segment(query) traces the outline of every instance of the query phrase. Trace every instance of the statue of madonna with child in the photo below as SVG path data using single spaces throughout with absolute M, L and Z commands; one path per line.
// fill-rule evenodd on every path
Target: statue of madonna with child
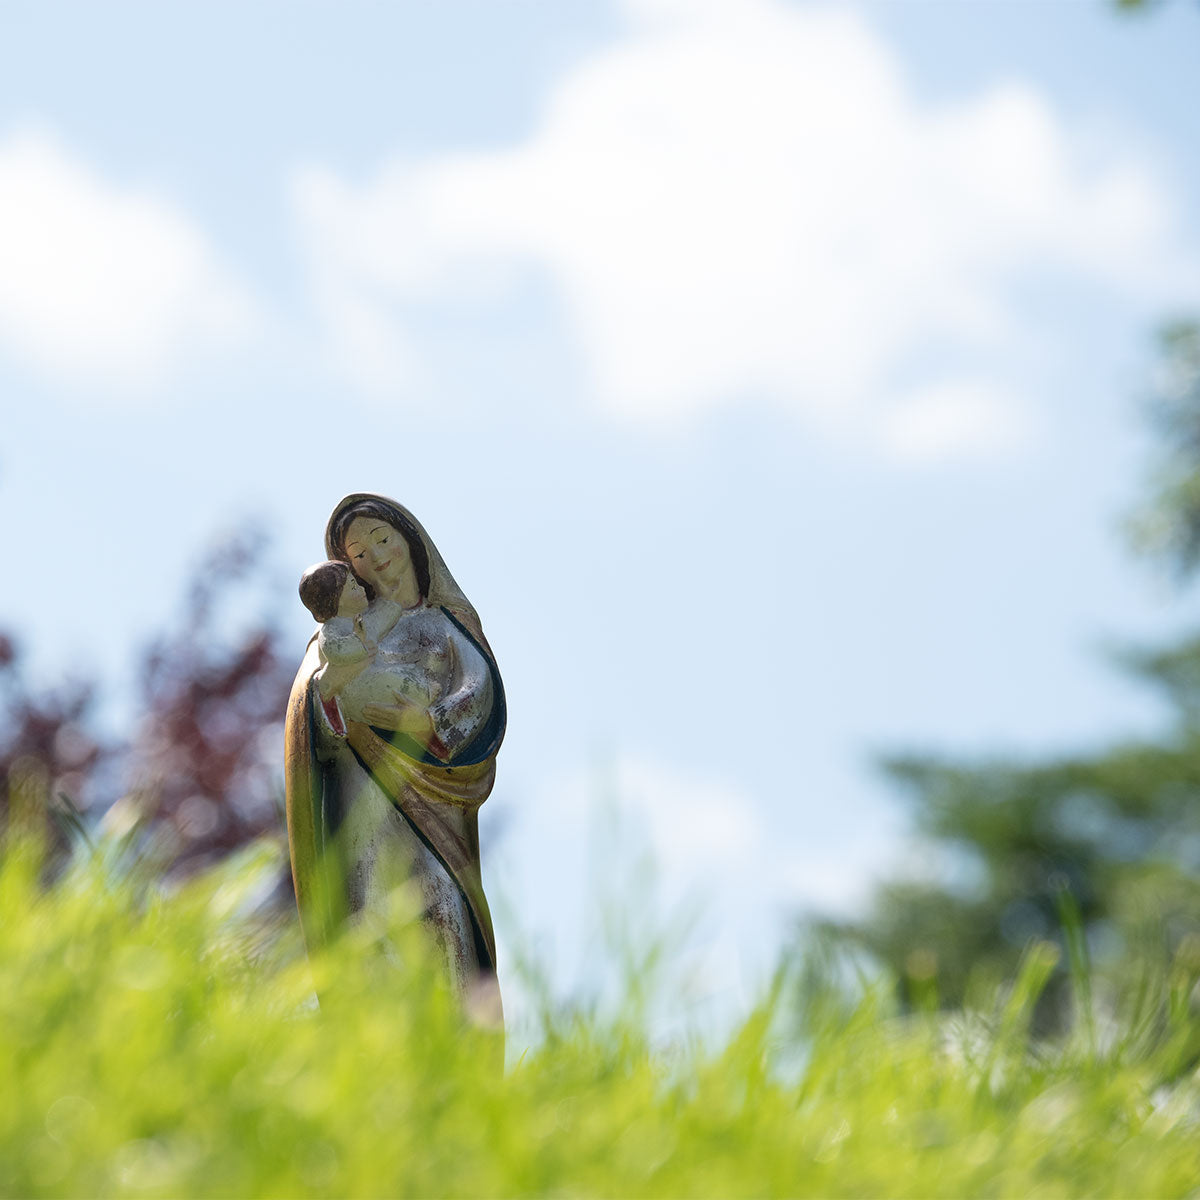
M 297 902 L 307 945 L 312 951 L 327 940 L 339 920 L 383 909 L 397 886 L 416 885 L 424 921 L 442 954 L 451 983 L 472 1010 L 496 1021 L 499 1012 L 494 934 L 481 879 L 477 814 L 494 785 L 496 755 L 505 731 L 505 699 L 501 678 L 476 613 L 421 525 L 405 507 L 378 494 L 350 494 L 335 507 L 325 530 L 326 561 L 304 572 L 300 597 L 319 623 L 295 680 L 287 709 L 285 766 L 289 844 Z M 330 896 L 327 881 L 335 879 L 338 895 Z

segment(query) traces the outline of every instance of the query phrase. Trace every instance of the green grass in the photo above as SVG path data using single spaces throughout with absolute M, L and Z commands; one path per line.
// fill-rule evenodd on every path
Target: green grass
M 871 986 L 852 1001 L 816 967 L 782 973 L 760 1007 L 719 1044 L 654 1047 L 639 1018 L 548 1008 L 530 1047 L 510 1046 L 507 1070 L 496 1035 L 465 1027 L 423 960 L 425 950 L 400 906 L 388 930 L 358 928 L 310 969 L 291 930 L 266 939 L 244 915 L 273 853 L 263 848 L 166 896 L 97 854 L 48 889 L 39 886 L 37 856 L 27 847 L 9 853 L 0 868 L 0 1189 L 6 1196 L 504 1196 L 509 1195 L 1192 1196 L 1200 1180 L 1199 1093 L 1192 1076 L 1195 964 L 1175 963 L 1135 988 L 1123 1017 L 1080 1023 L 1081 1034 L 1053 1048 L 1029 1042 L 1030 1009 L 1056 957 L 1046 944 L 1032 946 L 1018 979 L 976 1014 L 902 1016 Z

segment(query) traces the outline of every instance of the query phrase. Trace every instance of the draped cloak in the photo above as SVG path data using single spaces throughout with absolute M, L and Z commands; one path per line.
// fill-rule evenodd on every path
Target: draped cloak
M 477 615 L 419 522 L 397 502 L 372 494 L 347 496 L 335 509 L 326 532 L 326 553 L 335 556 L 330 534 L 336 518 L 348 508 L 370 499 L 406 515 L 429 554 L 430 583 L 423 604 L 438 609 L 482 655 L 492 679 L 492 710 L 471 738 L 444 762 L 407 736 L 352 720 L 344 721 L 345 739 L 324 762 L 318 752 L 324 739 L 317 724 L 325 721 L 336 728 L 337 714 L 324 709 L 313 676 L 321 664 L 313 635 L 289 696 L 285 726 L 285 769 L 288 835 L 295 892 L 306 942 L 311 950 L 323 945 L 352 904 L 346 888 L 345 865 L 337 861 L 336 836 L 343 805 L 354 803 L 357 785 L 369 778 L 382 790 L 426 849 L 436 858 L 462 897 L 471 925 L 470 933 L 481 972 L 494 975 L 496 962 L 494 932 L 481 878 L 477 810 L 490 793 L 495 779 L 495 758 L 504 734 L 506 717 L 503 684 Z

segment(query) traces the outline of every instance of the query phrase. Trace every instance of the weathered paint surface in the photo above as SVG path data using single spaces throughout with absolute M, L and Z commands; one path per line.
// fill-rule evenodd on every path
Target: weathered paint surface
M 309 646 L 289 702 L 286 761 L 289 837 L 298 902 L 310 946 L 324 938 L 339 914 L 357 920 L 390 907 L 397 889 L 408 888 L 441 955 L 449 978 L 475 1016 L 495 1023 L 499 1013 L 493 933 L 480 873 L 477 810 L 490 793 L 505 722 L 504 689 L 476 615 L 421 526 L 406 509 L 380 496 L 350 496 L 335 509 L 325 536 L 330 559 L 345 561 L 371 595 L 370 606 L 336 635 L 362 639 L 342 660 L 362 660 L 322 689 L 314 681 L 328 664 L 316 638 Z M 322 861 L 334 863 L 339 895 L 324 905 L 319 881 Z M 353 541 L 344 545 L 347 526 Z

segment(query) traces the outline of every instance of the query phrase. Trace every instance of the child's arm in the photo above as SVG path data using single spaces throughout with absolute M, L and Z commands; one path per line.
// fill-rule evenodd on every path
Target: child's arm
M 404 611 L 403 607 L 393 601 L 380 597 L 375 600 L 359 619 L 366 644 L 370 650 L 392 629 Z
M 322 626 L 318 636 L 318 647 L 322 660 L 338 666 L 364 662 L 368 656 L 368 650 L 353 623 L 347 618 L 332 618 Z
M 339 694 L 343 687 L 362 672 L 369 660 L 364 656 L 359 662 L 339 664 L 328 663 L 314 677 L 323 700 L 328 700 Z
M 354 619 L 355 629 L 359 636 L 367 654 L 372 657 L 378 649 L 377 639 L 373 637 L 370 629 L 364 622 L 365 613 L 358 616 Z
M 318 646 L 322 667 L 314 676 L 322 699 L 327 701 L 336 696 L 343 686 L 360 673 L 368 663 L 370 656 L 355 630 L 353 622 L 342 618 L 332 618 L 321 627 L 318 636 Z

